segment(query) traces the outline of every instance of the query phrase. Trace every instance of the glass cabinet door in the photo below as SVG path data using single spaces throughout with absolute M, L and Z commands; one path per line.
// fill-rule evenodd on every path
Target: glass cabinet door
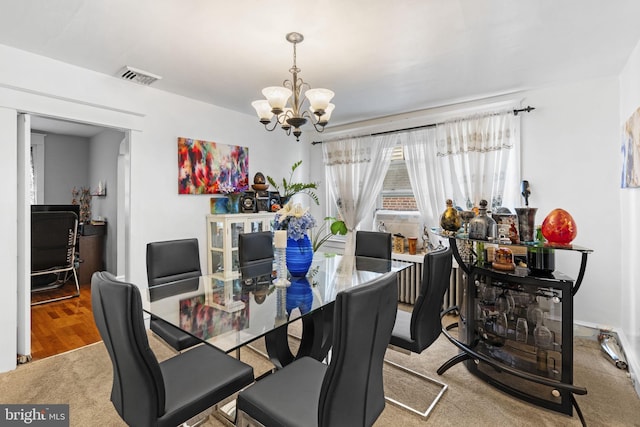
M 511 375 L 488 364 L 467 363 L 469 369 L 496 386 L 508 391 L 517 390 L 519 395 L 529 401 L 565 413 L 571 413 L 571 397 L 568 391 L 536 380 L 550 380 L 568 384 L 573 384 L 573 338 L 572 327 L 573 305 L 571 292 L 573 280 L 556 271 L 547 277 L 526 276 L 522 277 L 500 273 L 490 269 L 474 268 L 472 290 L 467 309 L 468 322 L 467 339 L 475 351 L 500 365 L 507 366 L 528 375 L 527 379 Z
M 210 268 L 211 274 L 218 273 L 224 271 L 224 261 L 223 252 L 221 251 L 210 252 L 210 261 L 211 265 Z
M 263 221 L 259 220 L 253 220 L 249 222 L 249 230 L 246 232 L 250 232 L 252 233 L 257 232 L 266 231 L 266 229 L 263 229 Z
M 222 272 L 229 277 L 237 273 L 239 264 L 239 255 L 238 251 L 239 235 L 242 233 L 249 233 L 270 230 L 274 215 L 270 213 L 258 214 L 253 213 L 249 214 L 213 214 L 207 216 L 207 238 L 208 242 L 207 249 L 207 267 L 210 274 Z
M 211 222 L 210 227 L 211 236 L 210 237 L 211 247 L 223 250 L 224 240 L 224 222 Z
M 562 304 L 563 290 L 550 287 L 541 287 L 527 284 L 506 282 L 489 277 L 477 275 L 476 280 L 476 294 L 473 313 L 476 337 L 480 340 L 477 350 L 503 363 L 529 373 L 557 380 L 562 378 L 563 355 L 562 350 Z
M 239 267 L 239 252 L 237 248 L 233 248 L 231 252 L 231 256 L 232 268 L 233 271 L 238 271 Z
M 242 222 L 232 222 L 229 224 L 231 233 L 231 244 L 232 248 L 236 248 L 237 250 L 238 242 L 238 235 L 245 232 L 244 227 L 244 221 L 240 221 Z

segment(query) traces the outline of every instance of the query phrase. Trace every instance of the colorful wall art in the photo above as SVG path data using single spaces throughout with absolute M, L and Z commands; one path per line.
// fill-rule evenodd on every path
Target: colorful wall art
M 200 140 L 178 137 L 178 194 L 226 194 L 243 192 L 248 188 L 249 160 L 247 147 L 235 146 Z
M 623 131 L 623 138 L 621 150 L 622 152 L 622 168 L 621 187 L 625 188 L 640 187 L 640 108 L 638 108 L 625 123 Z
M 231 312 L 205 304 L 205 295 L 198 296 L 186 299 L 180 301 L 180 327 L 198 338 L 205 340 L 213 337 L 217 337 L 225 333 L 232 331 L 240 331 L 249 327 L 249 306 L 248 302 L 242 310 Z

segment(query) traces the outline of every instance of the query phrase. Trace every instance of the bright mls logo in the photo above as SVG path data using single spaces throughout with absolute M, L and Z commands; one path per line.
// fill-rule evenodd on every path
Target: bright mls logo
M 9 426 L 26 426 L 69 427 L 69 404 L 40 405 L 23 405 L 19 404 L 7 405 L 0 404 L 0 427 Z

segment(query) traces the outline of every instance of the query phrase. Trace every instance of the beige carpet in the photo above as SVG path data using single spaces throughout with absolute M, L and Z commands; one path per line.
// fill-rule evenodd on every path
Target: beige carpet
M 111 384 L 111 365 L 104 345 L 100 342 L 80 349 L 24 365 L 13 371 L 0 375 L 0 403 L 35 403 L 39 404 L 68 403 L 70 407 L 70 426 L 124 426 L 109 400 Z M 446 426 L 580 426 L 579 419 L 532 406 L 497 390 L 468 373 L 464 365 L 459 364 L 438 378 L 449 385 L 448 390 L 427 421 L 388 403 L 375 426 L 416 426 L 423 425 Z M 577 398 L 589 426 L 640 426 L 640 400 L 634 391 L 626 372 L 615 368 L 604 356 L 592 336 L 586 332 L 575 339 L 575 384 L 586 387 L 589 394 Z M 442 363 L 458 352 L 442 335 L 438 341 L 421 355 L 407 355 L 390 350 L 386 353 L 388 358 L 437 378 L 436 370 Z M 385 368 L 385 387 L 388 394 L 396 396 L 403 392 L 409 399 L 426 402 L 434 388 L 424 384 L 416 384 L 405 374 Z M 254 366 L 256 375 L 269 369 L 271 364 L 250 350 L 242 350 L 242 359 Z M 159 359 L 170 357 L 173 352 L 167 347 L 151 336 L 151 344 Z M 220 426 L 225 425 L 211 416 L 204 426 Z

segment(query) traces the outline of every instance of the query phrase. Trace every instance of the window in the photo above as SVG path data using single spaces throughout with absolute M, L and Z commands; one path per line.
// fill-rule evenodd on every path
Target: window
M 384 180 L 383 187 L 381 194 L 381 202 L 379 208 L 387 210 L 406 210 L 413 211 L 418 210 L 409 177 L 404 157 L 403 145 L 399 145 L 394 148 L 390 165 Z

